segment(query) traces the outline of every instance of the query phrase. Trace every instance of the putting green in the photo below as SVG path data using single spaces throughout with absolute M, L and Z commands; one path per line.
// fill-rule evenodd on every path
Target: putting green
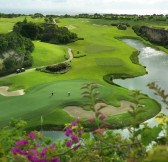
M 68 113 L 64 111 L 64 107 L 69 106 L 80 106 L 87 102 L 87 99 L 83 98 L 81 94 L 82 90 L 80 89 L 84 83 L 88 82 L 88 80 L 72 80 L 70 81 L 61 81 L 50 83 L 40 85 L 32 88 L 28 90 L 26 94 L 22 96 L 8 97 L 0 96 L 0 111 L 4 113 L 0 113 L 0 126 L 6 124 L 11 118 L 20 118 L 24 119 L 28 121 L 29 127 L 34 127 L 40 125 L 40 119 L 43 115 L 44 123 L 42 124 L 48 125 L 46 124 L 61 126 L 68 122 L 72 121 L 74 119 Z M 129 90 L 123 90 L 124 93 L 117 93 L 117 91 L 112 91 L 116 88 L 111 88 L 101 85 L 98 90 L 100 93 L 100 98 L 105 99 L 106 103 L 111 104 L 116 106 L 120 106 L 120 102 L 124 98 L 128 100 L 134 100 L 129 95 Z M 147 101 L 147 97 L 144 102 L 144 104 L 147 105 L 146 109 L 149 112 L 146 112 L 142 115 L 148 115 L 154 108 L 157 112 L 160 110 L 158 105 L 152 100 Z M 116 117 L 117 115 L 109 118 L 109 120 Z M 121 117 L 120 118 L 122 120 L 126 120 Z M 68 92 L 71 92 L 69 97 Z M 148 105 L 145 103 L 151 103 Z M 127 94 L 127 97 L 124 96 Z M 53 91 L 53 96 L 52 94 Z
M 53 111 L 56 112 L 58 111 L 68 116 L 66 112 L 59 110 L 62 109 L 66 106 L 73 105 L 77 105 L 79 106 L 83 104 L 84 100 L 81 95 L 82 90 L 81 92 L 80 88 L 82 87 L 83 83 L 87 82 L 87 80 L 73 80 L 69 81 L 61 81 L 48 84 L 43 84 L 32 88 L 28 90 L 28 91 L 25 95 L 21 96 L 9 97 L 5 97 L 0 95 L 0 111 L 4 113 L 0 113 L 0 124 L 6 123 L 11 117 L 14 118 L 22 117 L 23 119 L 27 119 L 32 121 L 40 118 L 42 114 L 44 117 Z M 108 97 L 111 92 L 106 87 L 102 86 L 100 89 L 102 99 L 103 98 L 108 98 Z M 52 97 L 51 93 L 53 92 L 55 93 Z M 68 96 L 68 92 L 70 92 L 71 96 Z M 54 118 L 57 118 L 57 113 Z M 62 121 L 64 119 L 64 115 L 63 117 Z M 65 119 L 64 123 L 67 120 Z M 52 122 L 54 122 L 54 119 L 53 120 Z

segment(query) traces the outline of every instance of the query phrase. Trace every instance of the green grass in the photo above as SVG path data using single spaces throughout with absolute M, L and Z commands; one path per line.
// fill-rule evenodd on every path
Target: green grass
M 46 65 L 49 65 L 61 62 L 65 60 L 64 55 L 66 55 L 68 50 L 67 48 L 52 44 L 46 43 L 35 41 L 34 40 L 35 49 L 32 54 L 34 60 L 33 63 L 33 67 L 38 67 Z
M 40 125 L 40 119 L 42 115 L 44 119 L 44 124 L 49 125 L 63 125 L 67 122 L 73 121 L 73 118 L 68 115 L 63 109 L 65 106 L 72 105 L 82 106 L 87 100 L 83 98 L 81 94 L 82 92 L 80 89 L 83 84 L 89 80 L 69 80 L 67 81 L 62 81 L 38 85 L 40 86 L 32 87 L 25 95 L 16 97 L 6 97 L 0 96 L 0 102 L 1 104 L 0 109 L 2 113 L 0 115 L 0 125 L 6 124 L 10 118 L 17 118 L 21 117 L 29 122 L 29 127 L 32 127 Z M 128 94 L 129 94 L 128 90 L 123 90 L 121 94 L 117 92 L 117 89 L 114 93 L 112 88 L 101 86 L 99 89 L 101 98 L 105 99 L 107 103 L 112 104 L 119 106 L 118 100 L 122 100 L 122 98 L 129 100 L 134 100 Z M 148 102 L 144 101 L 144 102 L 147 106 L 147 110 L 149 111 L 151 105 L 146 104 L 149 102 L 153 103 L 152 108 L 156 110 L 160 110 L 158 105 L 154 104 L 154 101 L 149 100 Z M 51 91 L 55 92 L 53 96 L 51 96 Z M 70 96 L 68 96 L 68 92 L 72 92 Z M 128 97 L 125 97 L 126 93 Z M 151 112 L 147 114 L 151 114 Z
M 58 125 L 73 119 L 61 109 L 66 105 L 81 105 L 84 101 L 81 97 L 80 92 L 81 94 L 80 88 L 83 83 L 89 80 L 102 85 L 101 96 L 104 99 L 110 104 L 117 106 L 119 106 L 119 100 L 134 100 L 129 95 L 131 92 L 123 88 L 108 84 L 103 80 L 103 76 L 110 74 L 119 74 L 124 73 L 130 75 L 136 76 L 145 74 L 145 68 L 131 62 L 130 57 L 135 50 L 116 38 L 117 37 L 125 37 L 129 36 L 137 38 L 137 37 L 130 27 L 126 31 L 119 30 L 115 27 L 109 26 L 97 26 L 92 24 L 91 20 L 85 19 L 65 18 L 67 19 L 60 19 L 59 26 L 72 25 L 76 27 L 72 30 L 79 35 L 77 36 L 85 39 L 81 40 L 69 44 L 60 46 L 39 42 L 35 41 L 35 51 L 33 52 L 34 62 L 33 67 L 36 67 L 55 63 L 63 60 L 64 53 L 67 55 L 67 47 L 72 48 L 73 51 L 78 51 L 82 54 L 86 54 L 86 57 L 74 58 L 70 63 L 73 68 L 65 74 L 49 74 L 35 71 L 31 71 L 17 75 L 5 78 L 0 78 L 0 85 L 10 85 L 10 90 L 24 88 L 26 92 L 25 96 L 11 97 L 6 97 L 0 96 L 0 108 L 1 112 L 0 119 L 5 122 L 12 117 L 21 117 L 25 119 L 31 120 L 30 126 L 41 124 L 39 122 L 41 114 L 44 114 L 46 124 L 53 124 Z M 160 109 L 158 105 L 153 101 L 153 112 L 157 113 Z M 57 93 L 50 99 L 49 95 L 53 89 Z M 70 98 L 67 97 L 67 91 L 73 92 Z M 144 121 L 148 116 L 144 115 Z
M 106 46 L 96 45 L 98 46 L 94 45 L 96 46 L 93 45 L 92 46 L 88 46 L 86 49 L 87 54 L 88 53 L 95 54 L 103 52 L 114 52 L 112 51 L 116 49 L 115 48 L 110 46 Z
M 19 21 L 23 21 L 25 19 L 25 16 L 20 16 L 22 17 L 12 18 L 0 18 L 0 33 L 6 33 L 10 32 L 13 28 L 14 24 Z M 39 23 L 44 22 L 44 19 L 43 18 L 33 19 L 29 16 L 26 17 L 27 19 L 27 21 L 36 22 L 34 23 Z

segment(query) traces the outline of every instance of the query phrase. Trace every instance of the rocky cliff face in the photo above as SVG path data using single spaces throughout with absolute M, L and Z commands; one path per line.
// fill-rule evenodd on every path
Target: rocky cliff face
M 144 26 L 143 25 L 140 29 L 141 33 L 149 39 L 149 41 L 155 42 L 160 44 L 161 42 L 161 44 L 165 42 L 166 41 L 168 41 L 168 32 L 167 30 L 159 29 L 152 28 Z
M 133 27 L 133 29 L 135 32 L 146 40 L 151 41 L 149 42 L 155 43 L 159 45 L 161 45 L 167 48 L 168 48 L 168 30 L 158 29 L 145 26 L 137 26 L 139 27 L 135 26 L 137 27 Z

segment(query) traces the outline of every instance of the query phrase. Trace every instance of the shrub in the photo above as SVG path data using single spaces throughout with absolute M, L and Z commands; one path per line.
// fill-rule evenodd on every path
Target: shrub
M 54 72 L 58 72 L 66 69 L 67 68 L 67 64 L 65 63 L 59 63 L 59 64 L 47 66 L 46 69 L 47 70 Z
M 125 25 L 120 24 L 116 27 L 120 30 L 126 30 L 127 28 L 127 26 Z

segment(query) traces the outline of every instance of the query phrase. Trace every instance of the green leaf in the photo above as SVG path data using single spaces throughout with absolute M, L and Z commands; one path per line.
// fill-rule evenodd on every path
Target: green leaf
M 83 133 L 82 138 L 86 139 L 84 140 L 90 139 L 90 133 Z
M 141 137 L 142 142 L 146 147 L 148 145 L 157 138 L 162 129 L 159 125 L 158 127 L 156 126 L 152 128 L 147 127 L 149 128 L 145 128 L 142 130 Z

